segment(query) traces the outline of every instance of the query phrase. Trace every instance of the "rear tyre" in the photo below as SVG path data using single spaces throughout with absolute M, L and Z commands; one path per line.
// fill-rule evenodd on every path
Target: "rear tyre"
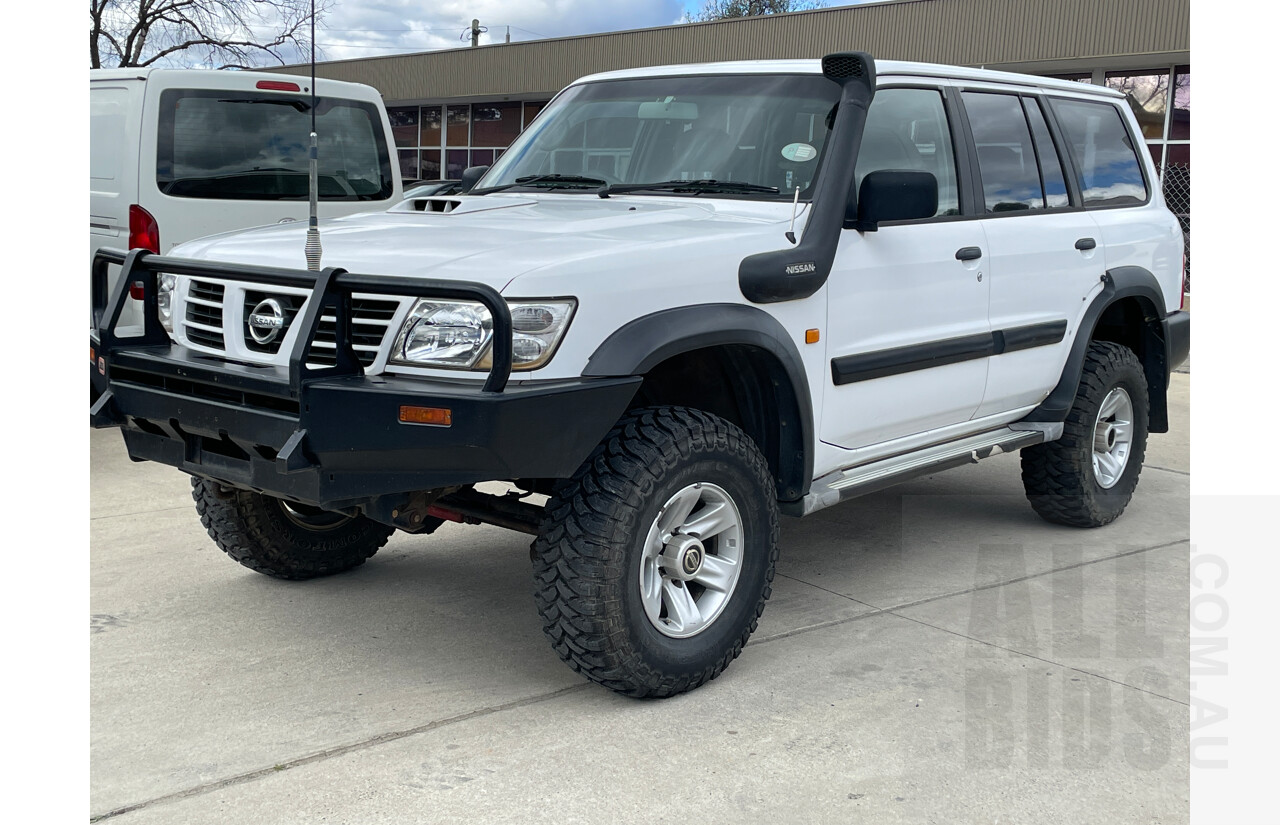
M 361 565 L 386 543 L 394 529 L 360 516 L 353 517 L 288 502 L 261 494 L 224 487 L 216 482 L 192 477 L 193 496 L 202 523 L 219 548 L 237 562 L 257 572 L 278 578 L 300 580 L 335 574 Z
M 1022 477 L 1026 494 L 1033 508 L 1041 517 L 1053 523 L 1082 527 L 1098 527 L 1112 522 L 1121 515 L 1133 495 L 1143 463 L 1149 422 L 1147 384 L 1143 367 L 1131 349 L 1111 342 L 1090 342 L 1076 398 L 1064 424 L 1063 436 L 1058 440 L 1024 449 L 1021 455 Z
M 570 480 L 561 484 L 548 503 L 542 530 L 533 547 L 536 602 L 554 649 L 570 667 L 605 687 L 634 697 L 666 697 L 693 689 L 716 677 L 741 652 L 769 598 L 778 552 L 778 511 L 774 481 L 756 444 L 736 426 L 705 412 L 679 407 L 652 407 L 631 412 L 619 422 Z

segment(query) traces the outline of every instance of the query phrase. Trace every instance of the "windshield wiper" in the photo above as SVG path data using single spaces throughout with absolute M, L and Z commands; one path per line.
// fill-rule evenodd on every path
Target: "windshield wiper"
M 584 188 L 596 185 L 608 185 L 606 181 L 601 179 L 577 175 L 548 174 L 525 176 L 517 179 L 512 183 L 472 191 L 467 194 L 476 195 L 482 195 L 502 191 L 520 186 L 527 186 L 545 184 L 551 184 L 546 188 Z
M 779 189 L 775 187 L 732 181 L 719 181 L 712 179 L 700 180 L 672 180 L 660 182 L 627 184 L 609 184 L 599 190 L 597 194 L 602 198 L 606 198 L 613 194 L 652 190 L 657 191 L 665 190 L 677 192 L 708 193 L 758 193 L 779 194 Z

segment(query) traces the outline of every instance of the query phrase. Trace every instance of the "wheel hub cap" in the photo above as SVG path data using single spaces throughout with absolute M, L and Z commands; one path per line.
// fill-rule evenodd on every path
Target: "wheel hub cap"
M 716 485 L 704 482 L 687 486 L 672 496 L 659 511 L 648 532 L 641 555 L 639 575 L 640 594 L 646 615 L 655 628 L 665 635 L 676 638 L 686 638 L 702 632 L 720 616 L 732 596 L 739 577 L 743 550 L 743 522 L 738 508 L 726 491 Z
M 1127 465 L 1132 446 L 1134 410 L 1131 398 L 1123 388 L 1117 387 L 1111 390 L 1100 405 L 1093 436 L 1092 466 L 1096 481 L 1103 489 L 1109 489 L 1118 483 Z
M 698 538 L 690 535 L 675 535 L 667 544 L 659 558 L 663 573 L 672 578 L 687 581 L 695 578 L 701 569 L 706 550 Z

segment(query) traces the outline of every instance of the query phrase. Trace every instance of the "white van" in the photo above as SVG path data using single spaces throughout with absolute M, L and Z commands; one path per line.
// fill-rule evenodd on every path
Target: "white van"
M 187 240 L 236 229 L 308 218 L 308 156 L 312 98 L 309 78 L 258 72 L 145 69 L 90 70 L 91 132 L 90 256 L 100 247 L 145 248 L 160 254 Z M 394 156 L 390 125 L 379 92 L 367 85 L 318 79 L 316 125 L 319 150 L 319 215 L 324 218 L 385 209 L 401 200 L 402 182 Z

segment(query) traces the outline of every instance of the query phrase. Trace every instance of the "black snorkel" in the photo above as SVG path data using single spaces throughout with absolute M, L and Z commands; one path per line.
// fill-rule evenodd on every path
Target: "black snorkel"
M 852 195 L 854 170 L 869 107 L 875 92 L 875 68 L 873 58 L 865 52 L 841 52 L 822 57 L 823 76 L 840 84 L 841 92 L 830 137 L 826 148 L 825 167 L 816 184 L 810 205 L 808 222 L 799 243 L 793 247 L 749 256 L 740 263 L 739 280 L 741 293 L 752 303 L 771 303 L 807 298 L 821 288 L 828 278 L 842 230 L 856 220 L 856 207 Z

